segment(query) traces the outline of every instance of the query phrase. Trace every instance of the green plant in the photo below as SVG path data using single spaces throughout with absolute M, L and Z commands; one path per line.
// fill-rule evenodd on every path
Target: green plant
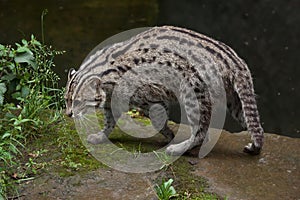
M 142 145 L 143 144 L 139 143 L 137 149 L 135 145 L 133 146 L 128 147 L 121 143 L 119 143 L 116 145 L 120 147 L 111 153 L 112 154 L 113 154 L 121 150 L 129 152 L 133 155 L 134 158 L 138 158 L 142 153 Z
M 218 198 L 218 196 L 214 194 L 204 193 L 203 193 L 199 196 L 195 196 L 187 192 L 186 192 L 182 195 L 180 195 L 180 199 L 185 200 L 217 200 L 221 198 Z M 224 198 L 224 200 L 227 200 L 227 198 Z
M 67 155 L 63 161 L 61 161 L 61 164 L 66 167 L 76 171 L 79 170 L 80 167 L 82 167 L 82 165 L 83 164 L 74 162 L 71 156 Z
M 45 9 L 42 11 L 41 18 L 41 27 L 42 41 L 43 45 L 45 41 L 44 34 L 44 17 L 47 15 L 48 11 L 49 10 Z
M 162 183 L 160 185 L 156 184 L 154 188 L 159 199 L 162 200 L 168 200 L 173 197 L 177 196 L 176 193 L 176 192 L 173 186 L 172 187 L 173 179 L 169 179 L 169 180 L 165 182 L 166 181 L 162 181 Z
M 158 159 L 160 160 L 163 165 L 162 165 L 161 169 L 166 168 L 167 168 L 173 163 L 174 159 L 173 160 L 172 156 L 169 155 L 165 152 L 153 151 L 153 152 Z
M 62 55 L 62 51 L 53 50 L 51 46 L 47 46 L 42 44 L 32 35 L 29 41 L 23 39 L 20 43 L 16 43 L 16 48 L 9 45 L 0 45 L 0 139 L 0 171 L 2 178 L 0 193 L 4 197 L 8 187 L 12 185 L 9 181 L 8 175 L 7 170 L 18 164 L 17 156 L 21 156 L 21 148 L 25 147 L 27 142 L 37 137 L 42 133 L 51 130 L 54 124 L 60 120 L 62 116 L 61 111 L 63 104 L 63 100 L 62 96 L 63 92 L 57 85 L 59 78 L 53 70 L 54 64 L 53 60 L 56 55 Z M 31 169 L 25 173 L 36 174 L 36 167 L 37 165 L 33 159 L 28 161 L 26 168 Z

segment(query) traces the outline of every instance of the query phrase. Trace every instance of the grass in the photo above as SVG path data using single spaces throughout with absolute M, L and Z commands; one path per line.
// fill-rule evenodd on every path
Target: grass
M 21 167 L 10 171 L 11 174 L 17 174 L 16 179 L 20 184 L 37 176 L 41 176 L 45 173 L 56 173 L 62 178 L 84 173 L 101 168 L 108 169 L 105 165 L 102 164 L 92 156 L 90 154 L 82 143 L 80 138 L 75 129 L 75 126 L 73 120 L 69 118 L 62 118 L 64 119 L 52 127 L 52 129 L 29 141 L 30 145 L 27 146 L 22 153 L 24 157 L 20 159 Z M 208 187 L 207 181 L 201 177 L 194 175 L 192 172 L 195 166 L 190 165 L 188 162 L 188 157 L 183 156 L 173 163 L 168 163 L 168 156 L 161 153 L 157 154 L 165 160 L 166 160 L 166 164 L 164 168 L 158 172 L 159 174 L 158 178 L 153 182 L 153 186 L 164 188 L 163 184 L 166 186 L 164 191 L 171 191 L 170 195 L 171 199 L 200 200 L 212 200 L 223 199 L 213 194 L 207 193 L 206 190 Z M 112 135 L 112 140 L 121 147 L 129 151 L 134 152 L 138 155 L 138 153 L 150 151 L 156 148 L 153 142 L 144 146 L 142 142 L 128 139 L 123 132 L 121 132 L 117 127 Z M 163 180 L 169 180 L 171 179 L 174 181 L 168 186 L 164 183 L 171 183 Z M 161 199 L 168 199 L 168 195 L 166 194 Z M 22 177 L 21 173 L 27 174 L 26 177 Z M 176 192 L 174 195 L 173 188 Z
M 23 39 L 13 47 L 10 45 L 0 45 L 0 139 L 0 172 L 1 176 L 0 183 L 0 194 L 2 198 L 7 198 L 6 194 L 10 194 L 15 191 L 14 184 L 23 180 L 27 180 L 37 173 L 37 168 L 43 168 L 39 164 L 35 162 L 35 158 L 26 156 L 24 153 L 27 149 L 29 142 L 41 136 L 39 135 L 50 130 L 53 125 L 61 119 L 61 97 L 63 90 L 57 88 L 57 83 L 59 78 L 52 69 L 55 66 L 53 61 L 55 56 L 63 54 L 62 51 L 53 50 L 51 46 L 43 45 L 32 35 L 30 40 Z

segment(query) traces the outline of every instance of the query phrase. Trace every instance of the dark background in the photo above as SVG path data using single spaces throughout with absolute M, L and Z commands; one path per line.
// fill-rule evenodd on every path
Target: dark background
M 85 57 L 95 46 L 105 39 L 119 32 L 133 28 L 169 24 L 189 28 L 208 35 L 229 45 L 247 62 L 253 75 L 260 113 L 265 131 L 296 137 L 300 137 L 300 110 L 297 105 L 300 101 L 299 87 L 300 83 L 299 79 L 300 71 L 299 67 L 300 59 L 299 51 L 300 45 L 299 39 L 300 33 L 300 0 L 253 0 L 249 1 L 239 0 L 226 1 L 222 0 L 150 0 L 146 1 L 134 0 L 85 0 L 50 0 L 46 1 L 30 0 L 26 1 L 20 0 L 0 0 L 0 44 L 12 44 L 33 34 L 41 40 L 40 21 L 40 16 L 43 9 L 47 8 L 49 12 L 45 19 L 45 35 L 46 43 L 51 45 L 60 50 L 66 50 L 66 54 L 56 60 L 57 66 L 55 70 L 62 76 L 61 86 L 65 84 L 67 68 L 78 68 Z M 236 128 L 230 123 L 225 127 L 233 132 Z

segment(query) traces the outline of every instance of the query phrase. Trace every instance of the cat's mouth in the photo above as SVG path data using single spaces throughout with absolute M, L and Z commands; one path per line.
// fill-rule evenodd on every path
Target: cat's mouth
M 90 115 L 94 115 L 95 113 L 95 111 L 98 107 L 94 105 L 85 105 L 82 109 L 78 110 L 78 109 L 73 110 L 73 111 L 70 116 L 71 118 L 76 119 L 81 119 L 85 117 L 86 116 Z
M 81 112 L 75 114 L 73 113 L 72 112 L 71 118 L 75 119 L 79 119 L 83 118 L 83 115 L 85 115 Z

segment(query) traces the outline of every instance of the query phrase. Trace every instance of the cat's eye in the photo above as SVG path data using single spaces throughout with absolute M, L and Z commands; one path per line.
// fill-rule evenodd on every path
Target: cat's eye
M 77 100 L 75 100 L 74 99 L 73 106 L 77 106 L 81 104 L 81 101 Z

